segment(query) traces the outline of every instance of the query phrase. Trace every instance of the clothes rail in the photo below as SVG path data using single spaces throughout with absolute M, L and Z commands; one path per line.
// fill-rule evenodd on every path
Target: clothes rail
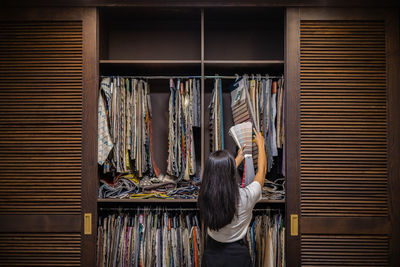
M 284 209 L 275 208 L 273 209 L 267 208 L 254 208 L 253 211 L 280 211 Z
M 202 78 L 202 76 L 134 76 L 114 75 L 102 75 L 101 78 L 114 77 L 130 78 L 135 79 L 185 79 L 198 78 Z M 217 78 L 222 79 L 235 79 L 243 77 L 244 76 L 222 76 L 215 75 L 211 76 L 204 76 L 205 79 L 213 79 Z M 255 74 L 254 78 L 267 78 L 276 79 L 283 78 L 283 75 L 279 76 L 269 76 L 267 77 L 266 75 L 262 76 L 256 76 Z
M 100 211 L 197 211 L 200 209 L 196 208 L 155 208 L 151 207 L 131 208 L 115 208 L 112 207 L 108 208 L 100 208 Z
M 100 211 L 150 211 L 148 210 L 155 211 L 197 211 L 200 209 L 196 208 L 151 208 L 153 207 L 145 208 L 117 208 L 111 207 L 109 208 L 100 208 Z M 282 211 L 282 209 L 276 208 L 270 209 L 272 208 L 254 208 L 253 211 Z

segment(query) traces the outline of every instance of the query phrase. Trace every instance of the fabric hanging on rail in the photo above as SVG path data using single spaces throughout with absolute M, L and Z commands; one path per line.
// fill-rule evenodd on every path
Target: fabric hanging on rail
M 171 80 L 171 93 L 169 109 L 170 116 L 169 129 L 169 156 L 168 173 L 175 173 L 168 175 L 162 174 L 154 159 L 152 112 L 149 84 L 141 79 L 118 77 L 106 77 L 102 79 L 99 100 L 99 153 L 98 157 L 100 168 L 104 169 L 101 175 L 99 191 L 99 198 L 179 198 L 184 199 L 197 198 L 199 179 L 195 178 L 196 166 L 193 132 L 193 127 L 199 127 L 201 122 L 200 105 L 200 85 L 198 79 L 176 80 L 176 84 Z
M 167 173 L 172 176 L 176 177 L 179 182 L 181 179 L 188 181 L 196 172 L 196 166 L 195 151 L 193 133 L 193 129 L 194 125 L 198 125 L 200 117 L 198 113 L 199 108 L 197 99 L 200 97 L 198 86 L 198 81 L 195 79 L 188 79 L 184 81 L 178 78 L 175 85 L 174 79 L 170 79 L 169 119 L 169 133 L 168 138 L 169 142 L 168 147 Z M 195 102 L 196 106 L 192 106 Z
M 254 126 L 256 121 L 254 114 L 253 107 L 250 101 L 250 96 L 248 90 L 248 77 L 245 75 L 240 79 L 235 82 L 232 86 L 231 95 L 231 106 L 233 118 L 235 125 L 237 125 L 243 122 L 251 122 Z M 254 172 L 255 174 L 254 166 L 254 162 L 252 157 L 253 147 L 251 144 L 251 146 L 247 145 L 244 152 L 248 151 L 252 154 L 245 153 L 244 169 L 244 184 L 242 181 L 242 187 L 243 187 L 250 183 L 254 178 Z
M 134 173 L 139 177 L 143 177 L 145 174 L 158 176 L 160 172 L 154 160 L 152 145 L 151 103 L 148 83 L 139 79 L 131 79 L 120 77 L 104 77 L 101 82 L 98 111 L 99 115 L 98 124 L 99 131 L 98 136 L 98 161 L 103 168 L 104 173 L 112 172 L 115 177 L 119 173 Z
M 244 75 L 236 80 L 232 86 L 231 93 L 231 105 L 234 124 L 237 125 L 243 122 L 251 122 L 254 128 L 260 131 L 265 140 L 265 147 L 267 159 L 267 182 L 264 191 L 267 191 L 266 196 L 273 199 L 280 199 L 284 198 L 284 190 L 279 190 L 276 188 L 284 188 L 283 180 L 279 178 L 284 177 L 285 171 L 284 127 L 284 78 L 272 79 L 267 75 L 265 76 L 257 75 Z M 252 157 L 255 173 L 257 169 L 258 153 L 257 147 L 253 139 L 252 146 Z M 251 167 L 246 165 L 246 160 L 244 169 L 253 173 Z M 274 192 L 275 188 L 278 191 Z
M 123 267 L 128 266 L 155 266 L 159 267 L 168 266 L 192 266 L 196 267 L 201 266 L 200 226 L 196 211 L 178 210 L 170 211 L 159 208 L 147 209 L 139 208 L 135 210 L 123 211 L 119 213 L 115 212 L 106 212 L 100 211 L 99 215 L 97 247 L 97 266 L 102 267 L 111 266 L 115 267 L 119 266 Z
M 271 215 L 269 210 L 263 214 L 257 214 L 258 212 L 254 214 L 246 237 L 249 245 L 249 250 L 252 261 L 252 265 L 255 267 L 282 267 L 286 266 L 285 259 L 285 230 L 283 217 L 280 213 L 272 215 Z
M 103 165 L 113 147 L 113 143 L 110 136 L 109 122 L 107 118 L 108 116 L 108 109 L 106 106 L 109 102 L 111 93 L 110 90 L 110 78 L 104 78 L 101 83 L 98 102 L 98 164 Z
M 223 103 L 222 86 L 222 82 L 220 78 L 216 78 L 214 82 L 214 87 L 212 95 L 212 99 L 209 106 L 210 120 L 210 127 L 209 125 L 210 133 L 210 151 L 213 152 L 219 150 L 224 150 L 224 140 L 223 117 Z

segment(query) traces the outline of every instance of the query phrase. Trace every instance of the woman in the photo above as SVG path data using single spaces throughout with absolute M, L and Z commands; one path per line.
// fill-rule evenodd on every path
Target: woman
M 208 236 L 205 249 L 202 260 L 202 266 L 251 266 L 251 259 L 245 238 L 252 216 L 252 210 L 257 202 L 261 199 L 261 190 L 264 183 L 266 172 L 266 158 L 264 144 L 264 139 L 261 134 L 255 131 L 255 141 L 258 147 L 258 169 L 253 182 L 248 185 L 244 188 L 239 188 L 238 183 L 238 175 L 237 168 L 244 158 L 243 153 L 243 148 L 239 150 L 238 155 L 235 160 L 229 152 L 224 150 L 213 152 L 209 157 L 205 166 L 198 201 L 200 211 L 200 215 L 207 228 Z

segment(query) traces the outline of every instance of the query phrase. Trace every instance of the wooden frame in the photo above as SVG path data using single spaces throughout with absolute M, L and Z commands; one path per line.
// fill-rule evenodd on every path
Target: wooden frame
M 98 36 L 98 17 L 96 8 L 84 9 L 83 16 L 83 111 L 82 148 L 82 205 L 81 228 L 82 237 L 81 250 L 81 262 L 82 266 L 95 266 L 96 262 L 96 248 L 97 226 L 97 200 L 98 188 L 97 145 L 97 105 L 99 77 L 99 52 L 98 45 L 99 41 Z M 84 233 L 84 213 L 92 213 L 92 219 L 91 223 L 92 232 L 89 236 Z
M 285 129 L 286 146 L 285 146 L 287 158 L 286 197 L 286 244 L 287 266 L 299 266 L 300 252 L 300 240 L 299 236 L 290 236 L 290 230 L 291 226 L 288 219 L 292 213 L 300 216 L 300 206 L 298 201 L 300 198 L 299 182 L 300 174 L 300 143 L 299 137 L 300 135 L 300 108 L 299 104 L 300 100 L 300 65 L 299 60 L 300 46 L 299 37 L 300 33 L 299 18 L 299 8 L 287 8 L 286 12 L 285 39 L 285 74 L 286 84 Z

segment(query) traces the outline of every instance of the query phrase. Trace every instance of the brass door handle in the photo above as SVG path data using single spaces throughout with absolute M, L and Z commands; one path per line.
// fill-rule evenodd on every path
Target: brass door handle
M 292 214 L 291 213 L 290 218 L 291 226 L 290 224 L 291 230 L 291 236 L 298 236 L 298 215 L 296 214 Z

